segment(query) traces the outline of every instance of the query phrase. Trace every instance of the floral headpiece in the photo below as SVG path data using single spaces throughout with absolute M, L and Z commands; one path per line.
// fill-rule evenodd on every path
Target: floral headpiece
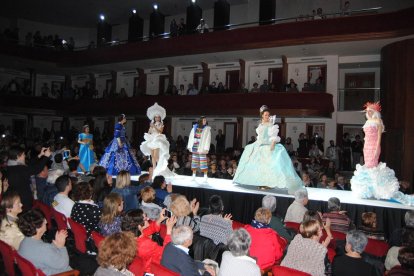
M 161 106 L 157 104 L 159 103 L 154 103 L 154 105 L 148 108 L 147 111 L 147 117 L 151 120 L 153 120 L 155 116 L 160 116 L 161 120 L 164 120 L 166 116 L 166 110 Z
M 364 106 L 365 110 L 371 109 L 377 111 L 377 112 L 381 112 L 381 106 L 379 101 L 377 102 L 367 102 Z

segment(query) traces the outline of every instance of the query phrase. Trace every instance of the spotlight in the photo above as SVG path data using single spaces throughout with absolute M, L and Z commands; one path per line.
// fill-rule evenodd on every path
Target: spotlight
M 105 20 L 105 17 L 102 13 L 100 16 L 100 20 L 103 21 Z
M 6 134 L 2 134 L 1 137 L 4 138 L 6 137 Z
M 62 136 L 59 137 L 61 141 L 62 140 L 65 138 Z
M 196 0 L 191 0 L 191 1 L 193 4 L 196 3 Z
M 137 10 L 136 12 L 136 9 L 133 9 L 132 12 L 134 14 L 136 14 Z
M 153 5 L 154 10 L 158 10 L 158 5 L 156 4 Z

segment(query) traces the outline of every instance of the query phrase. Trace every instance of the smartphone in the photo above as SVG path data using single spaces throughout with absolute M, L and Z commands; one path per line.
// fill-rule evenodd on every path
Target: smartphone
M 63 153 L 63 158 L 66 159 L 70 158 L 70 150 L 64 150 Z
M 172 217 L 172 212 L 171 211 L 166 209 L 165 211 L 165 215 L 164 213 L 165 217 L 170 218 Z

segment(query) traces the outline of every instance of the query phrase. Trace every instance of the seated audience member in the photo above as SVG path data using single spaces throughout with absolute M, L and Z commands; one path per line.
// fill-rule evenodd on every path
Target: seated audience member
M 78 159 L 72 159 L 68 161 L 69 175 L 71 177 L 75 177 L 77 178 L 81 176 L 82 175 L 78 173 L 78 167 L 80 163 Z
M 335 180 L 333 179 L 332 179 L 328 182 L 328 186 L 325 188 L 335 190 L 337 189 L 337 184 Z
M 350 218 L 346 215 L 346 211 L 340 211 L 340 202 L 338 198 L 334 197 L 333 197 L 328 200 L 328 213 L 324 213 L 322 217 L 323 222 L 325 223 L 328 218 L 330 219 L 331 223 L 331 230 L 346 233 L 350 230 L 356 228 Z
M 289 241 L 293 240 L 293 235 L 292 235 L 288 232 L 284 226 L 282 218 L 279 217 L 275 215 L 276 205 L 277 204 L 276 197 L 271 195 L 267 195 L 263 197 L 262 202 L 262 207 L 270 210 L 272 214 L 272 217 L 270 221 L 270 227 L 274 230 L 282 237 Z
M 209 200 L 209 214 L 205 215 L 201 218 L 200 227 L 200 235 L 211 239 L 216 245 L 220 243 L 226 244 L 229 237 L 233 230 L 232 225 L 231 214 L 222 215 L 224 208 L 223 202 L 220 196 L 216 195 L 212 195 Z
M 340 190 L 345 190 L 350 191 L 350 187 L 349 183 L 346 183 L 345 178 L 343 176 L 339 175 L 337 179 L 337 189 Z
M 309 82 L 305 82 L 303 88 L 302 87 L 302 92 L 311 91 L 313 90 L 311 88 Z
M 58 193 L 54 198 L 54 200 L 52 204 L 52 207 L 57 211 L 63 214 L 67 217 L 70 217 L 72 209 L 75 203 L 70 197 L 69 199 L 69 193 L 71 192 L 72 188 L 72 182 L 69 176 L 65 175 L 62 175 L 56 179 L 55 185 L 57 189 Z
M 142 201 L 141 203 L 141 207 L 145 213 L 146 213 L 150 220 L 154 220 L 154 221 L 158 219 L 160 215 L 160 213 L 162 209 L 159 205 L 155 203 L 155 190 L 151 187 L 145 187 L 145 188 L 141 190 L 141 197 Z
M 208 172 L 208 177 L 211 178 L 220 178 L 220 174 L 218 170 L 217 171 L 217 166 L 216 162 L 211 162 L 209 171 Z
M 286 92 L 299 92 L 297 86 L 297 85 L 293 79 L 290 79 L 289 83 L 286 86 Z
M 100 229 L 100 233 L 104 236 L 109 236 L 113 234 L 121 231 L 121 223 L 122 219 L 120 215 L 121 215 L 123 208 L 123 203 L 122 196 L 116 193 L 111 193 L 105 197 L 102 211 L 102 215 L 100 221 L 98 225 Z
M 161 246 L 156 242 L 151 239 L 151 236 L 160 231 L 160 223 L 165 220 L 164 212 L 160 213 L 160 218 L 156 221 L 149 222 L 148 218 L 144 212 L 140 209 L 127 211 L 122 220 L 122 230 L 132 232 L 136 238 L 137 250 L 137 256 L 143 260 L 146 272 L 150 272 L 151 262 L 160 263 L 164 248 L 171 240 L 170 235 L 176 221 L 175 216 L 166 220 L 167 231 L 163 242 L 163 246 Z
M 194 198 L 190 203 L 184 195 L 178 195 L 172 202 L 170 206 L 170 210 L 177 219 L 176 226 L 182 225 L 186 225 L 190 227 L 193 231 L 193 233 L 199 232 L 200 217 L 197 215 L 199 208 L 199 203 Z
M 368 242 L 366 235 L 360 231 L 354 230 L 348 232 L 346 236 L 346 244 L 345 248 L 346 254 L 341 256 L 336 256 L 334 260 L 332 265 L 333 275 L 344 276 L 352 275 L 355 276 L 375 276 L 374 267 L 368 263 L 364 261 L 361 255 L 365 248 Z
M 47 165 L 45 165 L 42 171 L 36 175 L 35 179 L 36 187 L 36 195 L 38 199 L 42 199 L 44 197 L 44 193 L 46 189 L 49 169 Z
M 295 192 L 294 197 L 295 195 L 295 200 L 288 208 L 285 217 L 285 222 L 290 222 L 301 223 L 303 219 L 304 214 L 306 213 L 307 209 L 305 206 L 308 202 L 308 194 L 306 189 L 300 189 Z
M 209 32 L 209 26 L 208 26 L 206 22 L 205 24 L 205 20 L 201 18 L 200 20 L 200 24 L 196 27 L 198 28 L 196 28 L 197 32 L 201 33 L 205 33 Z
M 50 275 L 72 270 L 69 264 L 69 258 L 67 250 L 65 246 L 66 239 L 68 234 L 66 230 L 63 230 L 56 232 L 55 238 L 51 244 L 42 241 L 42 237 L 46 230 L 47 221 L 46 220 L 41 212 L 37 210 L 30 210 L 20 216 L 18 220 L 18 225 L 25 237 L 21 243 L 18 252 L 22 256 L 47 275 Z
M 219 276 L 231 276 L 235 275 L 254 276 L 261 276 L 260 269 L 256 263 L 256 260 L 249 256 L 249 251 L 251 243 L 251 238 L 249 233 L 243 228 L 239 228 L 233 232 L 230 236 L 227 245 L 230 251 L 225 251 L 222 256 L 222 260 L 219 273 Z
M 251 93 L 255 93 L 260 92 L 260 90 L 258 86 L 258 83 L 254 82 L 256 83 L 253 83 L 253 87 L 250 91 Z
M 399 263 L 398 258 L 398 254 L 400 249 L 404 247 L 409 247 L 414 248 L 414 229 L 412 228 L 405 228 L 404 230 L 403 228 L 402 241 L 402 246 L 394 246 L 389 249 L 385 260 L 385 266 L 386 270 L 391 270 L 393 267 L 402 265 Z
M 321 243 L 318 242 L 322 236 L 322 228 L 319 221 L 315 220 L 311 220 L 303 223 L 301 226 L 301 233 L 296 235 L 289 246 L 286 255 L 280 265 L 308 273 L 312 275 L 321 276 L 325 275 L 325 259 L 327 252 L 327 247 L 331 240 L 329 236 Z
M 156 201 L 157 203 L 161 204 L 164 202 L 165 198 L 168 194 L 172 193 L 172 185 L 171 183 L 167 184 L 164 176 L 160 175 L 156 176 L 155 177 L 152 184 L 152 188 L 155 190 L 156 194 L 155 193 Z
M 172 232 L 171 237 L 172 242 L 168 243 L 163 252 L 162 257 L 161 264 L 167 268 L 182 275 L 189 276 L 203 275 L 207 276 L 209 275 L 216 276 L 215 271 L 208 266 L 200 262 L 194 261 L 188 254 L 189 250 L 189 246 L 191 246 L 193 238 L 193 233 L 190 227 L 182 225 L 173 228 Z
M 311 148 L 309 152 L 309 157 L 319 158 L 320 157 L 324 154 L 323 153 L 318 147 L 316 144 L 312 144 Z
M 305 187 L 312 187 L 313 185 L 312 181 L 309 174 L 310 173 L 304 172 L 302 174 L 302 180 Z
M 323 223 L 321 215 L 319 212 L 311 210 L 308 210 L 305 214 L 303 218 L 302 224 L 308 221 L 313 220 L 317 220 L 322 228 L 323 234 L 332 238 L 333 237 L 331 231 L 330 219 L 328 219 L 327 218 L 326 223 Z
M 396 246 L 401 246 L 402 244 L 402 236 L 404 229 L 405 229 L 409 228 L 414 229 L 414 210 L 410 210 L 406 212 L 404 218 L 405 224 L 406 225 L 402 228 L 395 229 L 391 235 L 389 240 L 388 243 L 391 246 L 389 247 Z
M 131 180 L 130 173 L 126 171 L 121 171 L 118 175 L 116 179 L 116 185 L 112 192 L 120 194 L 123 198 L 124 204 L 124 211 L 128 211 L 132 209 L 137 209 L 139 205 L 138 202 L 138 198 L 137 194 L 141 191 L 142 187 L 138 186 L 131 186 Z
M 188 84 L 187 96 L 188 95 L 198 95 L 199 93 L 198 89 L 194 87 L 194 85 L 190 83 L 191 84 Z
M 48 174 L 47 183 L 46 187 L 43 193 L 43 197 L 39 199 L 43 202 L 43 203 L 49 206 L 52 206 L 54 199 L 54 198 L 59 192 L 55 184 L 56 180 L 65 173 L 63 172 L 65 171 L 58 169 L 54 170 L 50 170 Z
M 366 212 L 362 213 L 362 226 L 357 230 L 359 230 L 365 234 L 366 234 L 368 238 L 380 240 L 385 240 L 384 233 L 378 230 L 377 225 L 377 218 L 376 213 L 372 212 Z
M 283 249 L 280 243 L 280 237 L 274 230 L 270 228 L 270 221 L 272 217 L 270 210 L 265 208 L 259 208 L 255 213 L 255 217 L 252 221 L 251 225 L 246 225 L 245 228 L 249 233 L 251 237 L 250 255 L 257 259 L 257 263 L 261 269 L 265 269 L 270 267 L 276 263 L 283 255 Z
M 79 223 L 83 225 L 86 229 L 89 234 L 92 231 L 100 232 L 98 226 L 101 216 L 101 211 L 99 207 L 95 204 L 92 198 L 93 192 L 92 188 L 89 183 L 85 182 L 80 182 L 76 187 L 74 193 L 76 201 L 72 209 L 71 216 L 70 216 L 74 221 Z
M 136 244 L 134 240 L 133 234 L 128 232 L 120 232 L 107 237 L 101 242 L 97 259 L 99 267 L 93 276 L 131 276 L 134 274 L 127 269 L 127 268 L 132 262 L 136 255 Z
M 51 168 L 53 170 L 63 170 L 64 172 L 68 172 L 69 170 L 69 168 L 66 160 L 63 159 L 63 154 L 61 153 L 56 153 L 53 158 L 54 163 L 53 161 Z
M 12 191 L 8 191 L 3 194 L 0 206 L 0 218 L 1 222 L 0 231 L 0 240 L 8 244 L 16 250 L 18 250 L 21 242 L 24 238 L 24 236 L 17 224 L 18 216 L 22 211 L 22 204 L 19 196 L 16 192 Z
M 318 184 L 317 183 L 317 188 L 327 188 L 328 186 L 328 179 L 326 175 L 327 174 L 322 174 L 320 178 L 320 180 Z
M 412 247 L 404 247 L 399 250 L 398 257 L 398 261 L 400 262 L 401 266 L 396 266 L 389 271 L 387 275 L 390 276 L 410 276 L 414 275 L 414 248 Z
M 12 146 L 9 150 L 8 162 L 7 163 L 8 181 L 10 185 L 9 189 L 15 191 L 19 194 L 24 210 L 31 210 L 33 203 L 33 196 L 29 183 L 31 183 L 31 176 L 40 173 L 48 162 L 51 154 L 50 148 L 42 148 L 40 154 L 32 158 L 30 164 L 26 165 L 26 157 L 24 149 L 20 147 L 16 146 Z
M 101 207 L 103 206 L 103 202 L 105 197 L 111 192 L 113 188 L 112 185 L 113 181 L 112 176 L 109 175 L 104 167 L 100 166 L 96 166 L 93 170 L 93 173 L 94 179 L 90 181 L 93 186 L 94 194 L 94 198 L 93 198 L 96 204 Z

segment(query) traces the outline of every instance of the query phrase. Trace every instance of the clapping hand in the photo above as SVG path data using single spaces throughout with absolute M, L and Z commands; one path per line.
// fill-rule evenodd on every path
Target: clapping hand
M 222 217 L 226 220 L 232 221 L 232 215 L 230 214 L 226 214 Z
M 193 215 L 196 216 L 198 212 L 199 208 L 200 205 L 198 201 L 194 198 L 191 202 L 190 204 Z
M 65 245 L 66 239 L 68 235 L 68 234 L 67 230 L 61 230 L 57 232 L 56 233 L 54 241 L 53 239 L 53 244 L 58 248 L 63 248 Z

